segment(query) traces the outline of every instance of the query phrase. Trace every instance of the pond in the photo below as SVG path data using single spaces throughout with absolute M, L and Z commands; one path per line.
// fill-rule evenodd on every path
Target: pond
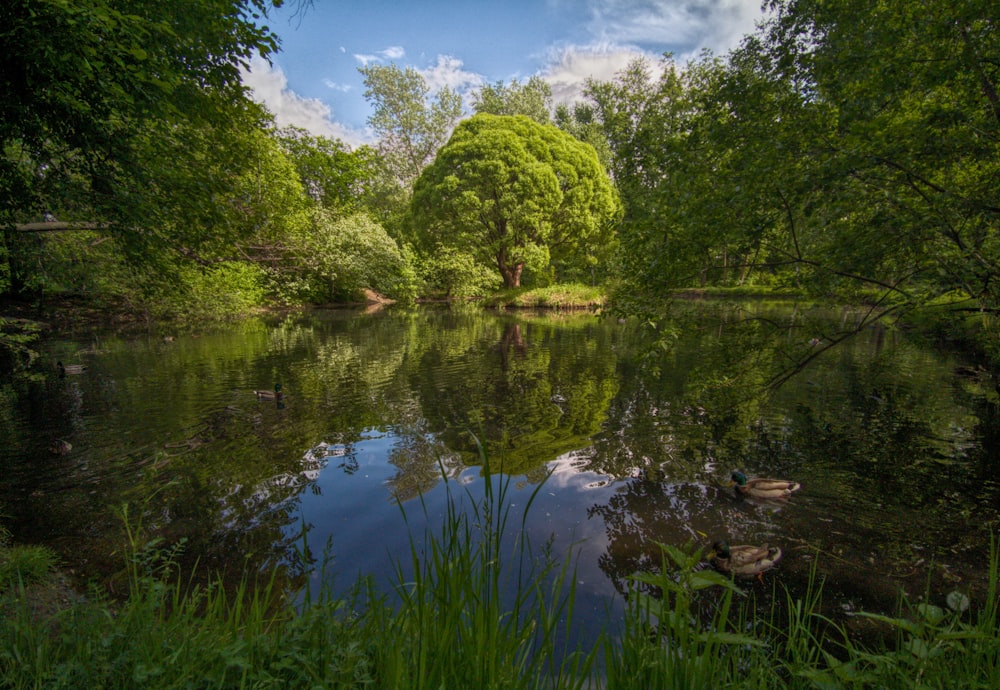
M 976 598 L 985 590 L 990 539 L 1000 513 L 998 388 L 988 371 L 882 324 L 868 325 L 847 339 L 865 313 L 780 303 L 722 304 L 691 302 L 655 342 L 644 325 L 589 314 L 496 313 L 469 307 L 319 311 L 166 338 L 97 332 L 47 340 L 43 357 L 53 365 L 44 380 L 3 389 L 0 422 L 0 512 L 18 541 L 50 544 L 73 572 L 114 582 L 123 565 L 123 504 L 130 524 L 184 545 L 181 558 L 233 576 L 280 567 L 292 587 L 327 585 L 343 593 L 364 573 L 388 588 L 395 562 L 408 562 L 411 545 L 441 524 L 450 497 L 468 509 L 482 497 L 485 457 L 511 514 L 508 539 L 525 536 L 536 551 L 573 556 L 578 633 L 584 642 L 620 610 L 630 574 L 661 565 L 657 543 L 706 546 L 714 539 L 779 545 L 785 554 L 777 569 L 746 586 L 767 593 L 775 582 L 801 594 L 815 567 L 831 612 L 894 611 L 897 590 L 939 599 L 955 589 Z M 737 499 L 727 481 L 735 468 L 754 476 L 780 476 L 801 481 L 802 489 L 783 505 Z M 282 400 L 258 400 L 253 390 L 270 388 L 281 382 Z M 58 376 L 55 361 L 87 365 L 84 372 Z

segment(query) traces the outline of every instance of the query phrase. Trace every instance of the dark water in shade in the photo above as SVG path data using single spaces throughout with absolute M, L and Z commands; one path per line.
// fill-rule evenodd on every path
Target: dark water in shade
M 408 561 L 413 536 L 439 527 L 450 496 L 467 509 L 483 496 L 482 444 L 509 512 L 507 544 L 525 536 L 536 550 L 574 555 L 578 628 L 582 640 L 619 612 L 629 574 L 661 564 L 656 543 L 769 542 L 784 549 L 782 564 L 756 589 L 765 594 L 775 581 L 801 593 L 814 563 L 832 613 L 893 610 L 898 588 L 916 598 L 928 587 L 937 604 L 954 589 L 976 598 L 984 589 L 990 536 L 1000 513 L 998 391 L 990 374 L 888 328 L 871 327 L 828 348 L 859 317 L 854 311 L 811 311 L 793 304 L 725 306 L 694 304 L 657 347 L 639 325 L 591 315 L 499 314 L 471 308 L 318 312 L 164 340 L 99 333 L 47 341 L 44 354 L 52 373 L 33 383 L 0 389 L 0 512 L 18 541 L 51 544 L 77 573 L 106 577 L 122 568 L 122 504 L 127 503 L 130 522 L 172 541 L 185 539 L 184 557 L 234 575 L 279 565 L 295 585 L 320 586 L 322 575 L 303 566 L 303 545 L 318 564 L 325 552 L 334 589 L 344 591 L 363 573 L 388 587 L 394 560 Z M 749 474 L 796 478 L 804 487 L 785 506 L 738 501 L 725 484 L 736 467 Z M 257 400 L 251 391 L 271 388 L 278 380 L 287 394 L 281 402 Z M 776 374 L 809 359 L 809 364 L 777 389 L 767 387 Z M 58 378 L 55 360 L 88 365 L 86 373 Z M 57 439 L 73 446 L 65 455 L 51 452 Z

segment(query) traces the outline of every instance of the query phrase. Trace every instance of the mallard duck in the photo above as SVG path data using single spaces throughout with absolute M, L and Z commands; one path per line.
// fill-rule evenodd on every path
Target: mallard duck
M 775 566 L 782 556 L 781 549 L 777 547 L 746 545 L 739 545 L 731 546 L 724 540 L 718 540 L 713 543 L 709 556 L 709 560 L 716 569 L 723 573 L 737 577 L 762 579 L 762 574 Z
M 66 455 L 72 450 L 72 446 L 69 442 L 59 439 L 52 443 L 49 449 L 52 454 L 59 455 Z
M 87 369 L 86 365 L 74 364 L 68 365 L 64 365 L 61 361 L 57 361 L 57 369 L 58 367 L 60 378 L 68 374 L 78 374 L 83 373 Z
M 267 390 L 254 390 L 254 393 L 258 400 L 281 400 L 283 396 L 282 387 L 281 383 L 276 383 L 273 391 Z
M 769 500 L 787 499 L 792 493 L 800 488 L 800 483 L 787 480 L 760 478 L 755 478 L 748 480 L 743 472 L 737 470 L 732 473 L 731 478 L 737 495 Z

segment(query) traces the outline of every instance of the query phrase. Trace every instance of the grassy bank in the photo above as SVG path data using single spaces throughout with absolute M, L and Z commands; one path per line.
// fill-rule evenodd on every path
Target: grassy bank
M 521 288 L 504 290 L 493 294 L 483 300 L 485 306 L 499 309 L 530 308 L 561 309 L 594 309 L 605 306 L 607 298 L 604 288 L 573 283 L 571 284 L 559 284 L 541 288 Z
M 574 598 L 571 559 L 542 558 L 523 540 L 512 553 L 501 548 L 501 535 L 520 528 L 521 515 L 511 515 L 503 482 L 463 512 L 454 497 L 438 531 L 411 539 L 411 551 L 398 562 L 394 591 L 382 593 L 362 579 L 351 596 L 333 597 L 327 591 L 307 592 L 304 601 L 295 602 L 269 578 L 247 579 L 237 588 L 198 585 L 177 571 L 174 552 L 144 538 L 126 519 L 128 595 L 116 602 L 95 590 L 56 609 L 39 610 L 29 595 L 53 570 L 46 553 L 5 544 L 0 552 L 0 688 L 64 687 L 143 688 L 321 687 L 334 688 L 674 688 L 1000 687 L 1000 638 L 998 634 L 997 543 L 990 545 L 990 589 L 985 601 L 970 602 L 956 593 L 945 607 L 902 603 L 897 617 L 860 614 L 885 626 L 887 642 L 877 648 L 860 647 L 844 629 L 821 616 L 822 586 L 815 582 L 801 599 L 773 587 L 763 607 L 738 584 L 706 568 L 700 548 L 662 545 L 662 568 L 635 576 L 623 621 L 615 621 L 594 649 L 564 649 L 562 643 L 573 626 Z

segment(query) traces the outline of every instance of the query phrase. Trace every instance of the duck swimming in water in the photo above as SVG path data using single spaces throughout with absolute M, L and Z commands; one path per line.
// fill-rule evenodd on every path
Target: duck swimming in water
M 794 492 L 802 486 L 797 482 L 779 479 L 755 478 L 748 480 L 742 471 L 737 470 L 732 473 L 731 478 L 737 495 L 769 500 L 779 500 L 788 498 Z
M 757 578 L 761 580 L 763 573 L 773 568 L 782 556 L 781 549 L 777 547 L 748 545 L 739 545 L 731 546 L 724 540 L 718 540 L 713 543 L 709 556 L 709 560 L 716 569 L 725 574 L 743 578 Z
M 56 455 L 65 455 L 72 451 L 72 445 L 68 442 L 62 439 L 58 439 L 52 443 L 49 448 L 50 452 Z
M 254 390 L 254 394 L 258 400 L 281 400 L 283 397 L 282 386 L 280 383 L 276 383 L 273 391 L 267 390 Z
M 87 369 L 86 365 L 75 364 L 65 365 L 59 360 L 56 365 L 59 372 L 60 377 L 64 377 L 68 374 L 78 374 L 83 373 Z

